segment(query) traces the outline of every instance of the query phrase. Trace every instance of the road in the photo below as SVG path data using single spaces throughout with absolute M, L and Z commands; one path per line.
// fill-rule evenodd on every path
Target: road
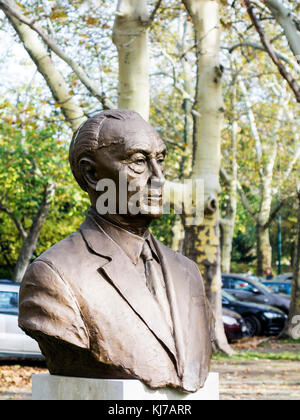
M 220 373 L 220 400 L 300 400 L 300 361 L 243 360 L 238 360 L 224 359 L 224 360 L 213 360 L 211 371 Z M 9 364 L 11 365 L 0 364 L 0 400 L 6 400 L 10 399 L 17 400 L 31 399 L 31 378 L 33 374 L 45 373 L 49 372 L 42 366 L 33 366 Z

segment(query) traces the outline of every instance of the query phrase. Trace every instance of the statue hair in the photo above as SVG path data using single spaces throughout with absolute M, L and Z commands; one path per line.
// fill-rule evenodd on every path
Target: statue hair
M 136 112 L 127 110 L 120 110 L 116 109 L 114 110 L 107 110 L 99 113 L 91 117 L 78 128 L 74 134 L 70 146 L 69 155 L 69 159 L 72 172 L 77 182 L 84 191 L 87 191 L 87 185 L 81 173 L 80 164 L 80 160 L 84 157 L 91 157 L 95 151 L 113 144 L 122 142 L 123 139 L 120 137 L 107 141 L 106 137 L 107 133 L 106 126 L 108 121 L 114 119 L 119 121 L 138 120 L 143 120 L 141 116 Z

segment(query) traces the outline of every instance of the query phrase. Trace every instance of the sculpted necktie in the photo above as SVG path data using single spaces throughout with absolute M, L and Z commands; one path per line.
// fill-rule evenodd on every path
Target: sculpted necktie
M 173 333 L 173 326 L 171 317 L 170 313 L 170 309 L 165 287 L 155 265 L 150 247 L 146 240 L 142 250 L 141 257 L 143 258 L 145 266 L 145 271 L 147 283 L 148 288 L 155 298 L 159 305 L 164 317 Z

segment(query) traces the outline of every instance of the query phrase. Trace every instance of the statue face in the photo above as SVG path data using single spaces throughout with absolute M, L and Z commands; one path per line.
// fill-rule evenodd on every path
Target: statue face
M 110 142 L 109 146 L 100 149 L 95 152 L 94 159 L 98 180 L 109 179 L 113 181 L 116 186 L 116 195 L 117 209 L 119 209 L 120 199 L 120 189 L 124 189 L 127 182 L 127 207 L 126 211 L 129 217 L 135 216 L 137 207 L 139 210 L 139 215 L 152 218 L 160 217 L 162 215 L 163 201 L 163 188 L 165 181 L 163 164 L 166 151 L 166 147 L 161 139 L 152 127 L 147 122 L 140 122 L 138 125 L 136 121 L 119 122 L 114 121 L 109 132 L 105 133 L 105 137 Z M 120 184 L 120 173 L 122 173 L 122 180 L 125 179 L 125 183 Z

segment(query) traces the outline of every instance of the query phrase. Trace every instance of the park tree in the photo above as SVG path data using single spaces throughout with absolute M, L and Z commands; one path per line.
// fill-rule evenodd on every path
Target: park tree
M 300 85 L 299 81 L 300 47 L 300 29 L 298 13 L 299 7 L 298 3 L 275 0 L 264 0 L 258 5 L 249 0 L 245 0 L 245 5 L 250 18 L 255 28 L 263 46 L 270 58 L 277 68 L 280 75 L 286 81 L 294 96 L 297 103 L 300 103 Z M 262 22 L 265 14 L 269 12 L 284 34 L 284 38 L 288 45 L 291 53 L 297 62 L 291 66 L 278 55 Z M 298 246 L 295 254 L 294 267 L 293 289 L 292 293 L 291 308 L 289 316 L 289 333 L 291 333 L 293 326 L 293 319 L 299 308 L 299 261 L 300 255 Z M 298 153 L 297 160 L 299 160 L 299 151 L 300 147 L 298 143 Z M 260 10 L 260 15 L 257 14 L 257 6 Z M 297 195 L 299 190 L 297 185 Z
M 184 0 L 183 2 L 192 21 L 195 33 L 196 63 L 197 68 L 196 81 L 196 90 L 193 108 L 194 112 L 193 145 L 192 178 L 202 179 L 204 183 L 204 218 L 202 224 L 185 225 L 185 235 L 184 250 L 185 254 L 196 262 L 204 276 L 207 294 L 212 304 L 217 321 L 216 326 L 216 340 L 218 348 L 230 354 L 232 351 L 228 345 L 222 321 L 221 275 L 220 237 L 219 226 L 219 198 L 220 190 L 219 175 L 221 160 L 221 127 L 224 111 L 222 91 L 222 78 L 223 68 L 220 63 L 220 2 L 208 0 Z
M 292 127 L 290 122 L 298 119 L 295 111 L 295 102 L 292 97 L 288 98 L 288 92 L 277 74 L 277 69 L 269 59 L 267 51 L 253 24 L 249 23 L 246 5 L 234 2 L 228 9 L 223 21 L 223 26 L 232 30 L 226 31 L 226 38 L 222 48 L 231 64 L 230 69 L 231 79 L 227 80 L 225 96 L 227 101 L 233 96 L 231 90 L 235 90 L 235 106 L 226 106 L 226 128 L 223 133 L 223 146 L 222 150 L 223 162 L 221 172 L 222 184 L 226 190 L 226 200 L 222 199 L 223 214 L 222 221 L 222 232 L 224 236 L 222 243 L 225 247 L 223 254 L 224 258 L 224 269 L 228 270 L 230 266 L 228 257 L 232 235 L 232 221 L 235 216 L 235 189 L 239 192 L 241 202 L 256 225 L 257 271 L 261 276 L 272 263 L 272 252 L 269 235 L 270 229 L 280 211 L 292 194 L 289 181 L 296 170 L 299 153 L 298 135 L 296 126 Z M 287 43 L 282 35 L 277 35 L 270 42 L 276 58 L 282 62 L 294 77 L 299 77 L 299 67 L 292 54 L 287 53 Z M 269 16 L 265 20 L 268 30 L 273 34 L 276 29 L 276 24 Z M 261 4 L 260 17 L 263 21 L 267 8 L 260 2 L 255 2 L 256 7 Z M 232 138 L 237 138 L 237 155 L 232 145 Z M 286 124 L 288 128 L 287 133 L 283 134 Z M 286 146 L 284 159 L 282 152 L 285 145 Z M 267 121 L 266 116 L 268 112 L 271 120 Z M 270 130 L 265 129 L 271 121 Z M 263 107 L 259 110 L 259 101 Z M 277 115 L 273 113 L 277 107 Z M 231 187 L 231 194 L 227 193 Z M 229 136 L 231 141 L 226 140 Z M 247 148 L 242 146 L 248 144 Z
M 0 125 L 0 182 L 1 186 L 0 203 L 0 211 L 4 222 L 1 231 L 1 236 L 12 250 L 16 260 L 12 277 L 13 282 L 20 282 L 35 252 L 38 241 L 51 209 L 52 222 L 57 224 L 59 219 L 64 215 L 63 207 L 69 195 L 69 206 L 75 206 L 67 211 L 73 211 L 78 204 L 74 204 L 75 194 L 74 196 L 75 186 L 67 162 L 67 148 L 62 140 L 55 124 L 46 118 L 47 124 L 43 127 L 42 112 L 37 113 L 36 107 L 31 103 L 24 104 L 20 101 L 15 105 L 5 100 L 0 106 L 2 113 L 2 121 Z M 12 233 L 7 237 L 7 231 Z
M 118 87 L 119 96 L 118 105 L 120 109 L 128 109 L 138 111 L 147 121 L 149 118 L 150 97 L 149 74 L 149 54 L 148 31 L 149 25 L 153 17 L 148 15 L 147 0 L 120 0 L 118 3 L 115 22 L 113 30 L 113 39 L 118 51 L 119 70 Z
M 20 40 L 46 82 L 57 104 L 61 109 L 66 119 L 74 130 L 85 120 L 83 111 L 73 95 L 61 72 L 57 68 L 49 55 L 46 45 L 40 39 L 38 35 L 48 40 L 50 39 L 43 29 L 36 24 L 24 15 L 22 10 L 14 0 L 6 0 L 0 2 L 0 6 L 6 15 L 18 35 Z
M 14 108 L 4 102 L 1 107 L 1 116 L 4 122 L 1 128 L 3 138 L 1 151 L 3 164 L 10 164 L 8 183 L 6 179 L 7 175 L 3 167 L 2 174 L 3 185 L 0 206 L 0 211 L 13 222 L 18 232 L 17 245 L 13 251 L 18 250 L 18 255 L 14 253 L 16 262 L 12 276 L 13 281 L 20 282 L 33 256 L 51 208 L 61 209 L 57 212 L 51 212 L 51 220 L 58 229 L 58 221 L 64 213 L 74 216 L 74 208 L 80 207 L 79 203 L 85 203 L 83 197 L 79 197 L 70 172 L 67 166 L 68 158 L 66 136 L 62 147 L 56 141 L 61 125 L 61 119 L 53 118 L 57 124 L 41 117 L 42 112 L 37 116 L 38 98 L 35 102 L 35 116 L 32 107 L 25 106 L 21 109 L 20 94 L 16 100 L 19 105 Z M 35 22 L 26 7 L 35 6 L 34 12 L 45 14 L 45 10 L 37 5 L 19 5 L 13 1 L 9 0 L 0 4 L 5 14 L 50 91 L 52 96 L 52 103 L 41 96 L 39 106 L 43 103 L 43 109 L 52 108 L 54 116 L 60 111 L 73 132 L 87 119 L 85 112 L 92 105 L 87 101 L 79 101 L 75 92 L 77 83 L 73 76 L 74 72 L 85 88 L 95 99 L 93 106 L 101 101 L 101 108 L 109 107 L 101 89 L 101 83 L 96 87 L 93 79 L 89 77 L 81 65 L 73 59 L 74 50 L 68 56 L 56 41 L 56 35 L 49 16 L 44 18 L 47 30 Z M 55 237 L 47 241 L 47 235 L 42 235 L 39 247 L 40 254 L 57 240 L 58 231 Z M 51 9 L 48 14 L 53 16 L 53 21 L 65 19 L 64 8 L 56 10 Z M 74 223 L 67 222 L 70 229 L 59 229 L 66 235 L 78 228 L 80 219 L 73 218 Z M 70 70 L 64 73 L 53 57 L 52 48 L 59 60 L 69 66 Z M 69 188 L 69 194 L 63 193 L 64 187 L 60 182 L 65 182 L 65 188 Z M 16 124 L 10 113 L 15 113 L 17 120 Z M 10 187 L 10 183 L 16 178 L 19 181 Z M 20 194 L 15 193 L 12 188 L 17 188 Z M 30 83 L 25 90 L 33 89 Z M 71 131 L 67 131 L 68 138 L 72 136 Z M 48 232 L 53 231 L 48 223 Z M 36 91 L 37 99 L 41 93 Z M 8 127 L 10 121 L 13 127 Z M 68 196 L 68 203 L 64 202 Z M 45 126 L 41 126 L 44 120 Z M 57 203 L 60 198 L 61 204 Z M 13 158 L 8 159 L 11 154 Z M 74 200 L 80 202 L 75 204 Z
M 221 230 L 221 268 L 223 273 L 229 273 L 231 270 L 231 261 L 235 224 L 237 211 L 238 195 L 238 170 L 237 153 L 238 131 L 239 128 L 238 123 L 239 118 L 236 105 L 237 88 L 235 78 L 233 78 L 227 97 L 230 106 L 226 107 L 225 115 L 227 124 L 222 134 L 222 152 L 223 160 L 220 172 L 222 183 L 222 191 L 223 195 L 221 203 L 220 232 Z M 224 155 L 226 155 L 227 166 L 225 170 L 224 159 Z

